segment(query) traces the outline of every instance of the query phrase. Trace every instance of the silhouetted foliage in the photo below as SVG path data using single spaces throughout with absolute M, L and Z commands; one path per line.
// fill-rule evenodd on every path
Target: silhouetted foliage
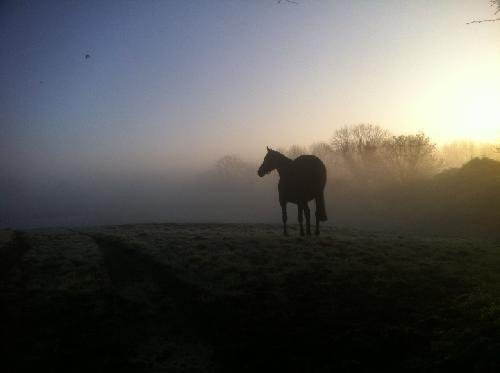
M 352 126 L 345 126 L 335 131 L 335 132 L 331 139 L 331 145 L 334 149 L 336 151 L 343 155 L 352 156 L 356 154 L 362 157 L 367 154 L 370 154 L 374 152 L 386 141 L 389 136 L 389 132 L 377 125 L 367 124 L 360 124 Z
M 354 126 L 346 126 L 336 131 L 331 140 L 331 145 L 335 152 L 340 156 L 348 170 L 355 180 L 372 185 L 383 184 L 394 181 L 404 182 L 430 176 L 438 171 L 441 164 L 438 158 L 436 145 L 431 142 L 430 138 L 423 134 L 391 136 L 389 132 L 376 125 L 362 124 Z
M 500 162 L 487 158 L 475 158 L 459 168 L 447 170 L 433 178 L 428 188 L 421 188 L 417 191 L 419 203 L 425 202 L 420 210 L 420 220 L 427 223 L 429 229 L 439 232 L 446 231 L 453 232 L 460 231 L 462 235 L 468 235 L 476 233 L 500 235 L 499 227 L 500 217 Z
M 442 163 L 438 157 L 436 145 L 432 143 L 431 139 L 422 133 L 414 135 L 406 135 L 394 136 L 389 140 L 385 141 L 383 145 L 383 149 L 387 166 L 394 174 L 397 180 L 401 182 L 405 182 L 436 174 Z
M 380 175 L 380 169 L 383 165 L 380 156 L 380 149 L 390 136 L 389 132 L 376 125 L 368 124 L 360 124 L 353 126 L 345 126 L 335 131 L 330 143 L 333 149 L 341 158 L 346 168 L 354 178 L 359 180 L 363 179 L 372 181 L 378 175 Z

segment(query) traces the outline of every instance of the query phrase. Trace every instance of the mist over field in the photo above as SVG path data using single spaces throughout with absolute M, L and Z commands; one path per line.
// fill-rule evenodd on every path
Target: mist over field
M 497 224 L 500 215 L 500 154 L 495 144 L 461 141 L 438 147 L 424 134 L 394 136 L 379 126 L 369 125 L 347 126 L 335 131 L 330 139 L 307 146 L 294 145 L 280 150 L 292 159 L 302 154 L 316 154 L 327 166 L 326 204 L 331 224 L 356 228 L 423 233 L 477 235 L 498 233 Z M 2 183 L 3 204 L 1 222 L 4 227 L 23 228 L 134 223 L 143 222 L 218 222 L 277 223 L 281 220 L 277 192 L 278 176 L 276 172 L 263 178 L 258 177 L 256 170 L 261 163 L 255 159 L 246 161 L 237 155 L 225 155 L 202 169 L 194 170 L 144 169 L 133 172 L 114 171 L 70 173 L 64 178 L 27 175 L 23 182 L 14 183 L 7 178 Z M 291 224 L 296 222 L 295 209 L 290 208 Z

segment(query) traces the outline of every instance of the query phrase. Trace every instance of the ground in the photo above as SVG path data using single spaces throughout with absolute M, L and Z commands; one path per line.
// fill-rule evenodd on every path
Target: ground
M 146 224 L 103 227 L 0 232 L 0 282 L 1 349 L 3 372 L 40 371 L 107 372 L 113 369 L 137 372 L 256 372 L 262 371 L 311 372 L 463 371 L 500 372 L 500 241 L 490 240 L 405 236 L 326 227 L 320 237 L 301 238 L 293 228 L 289 237 L 281 237 L 281 227 L 276 225 Z

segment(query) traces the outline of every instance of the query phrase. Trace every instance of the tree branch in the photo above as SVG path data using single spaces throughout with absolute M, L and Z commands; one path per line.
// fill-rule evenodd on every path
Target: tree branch
M 476 23 L 491 22 L 495 22 L 500 21 L 500 18 L 495 18 L 497 19 L 492 19 L 478 20 L 474 20 L 470 22 L 465 23 L 467 24 L 467 25 Z
M 500 0 L 490 0 L 490 6 L 492 7 L 496 7 L 495 15 L 499 13 L 500 13 Z M 495 18 L 497 19 L 492 19 L 476 20 L 470 21 L 472 22 L 468 22 L 465 24 L 470 24 L 488 22 L 495 22 L 500 21 L 500 18 Z

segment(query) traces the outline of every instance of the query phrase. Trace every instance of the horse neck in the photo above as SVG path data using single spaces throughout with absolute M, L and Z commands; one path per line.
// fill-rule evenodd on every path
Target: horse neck
M 276 168 L 280 176 L 281 177 L 285 175 L 289 169 L 290 165 L 291 165 L 292 161 L 291 159 L 281 154 L 280 155 L 276 161 Z

